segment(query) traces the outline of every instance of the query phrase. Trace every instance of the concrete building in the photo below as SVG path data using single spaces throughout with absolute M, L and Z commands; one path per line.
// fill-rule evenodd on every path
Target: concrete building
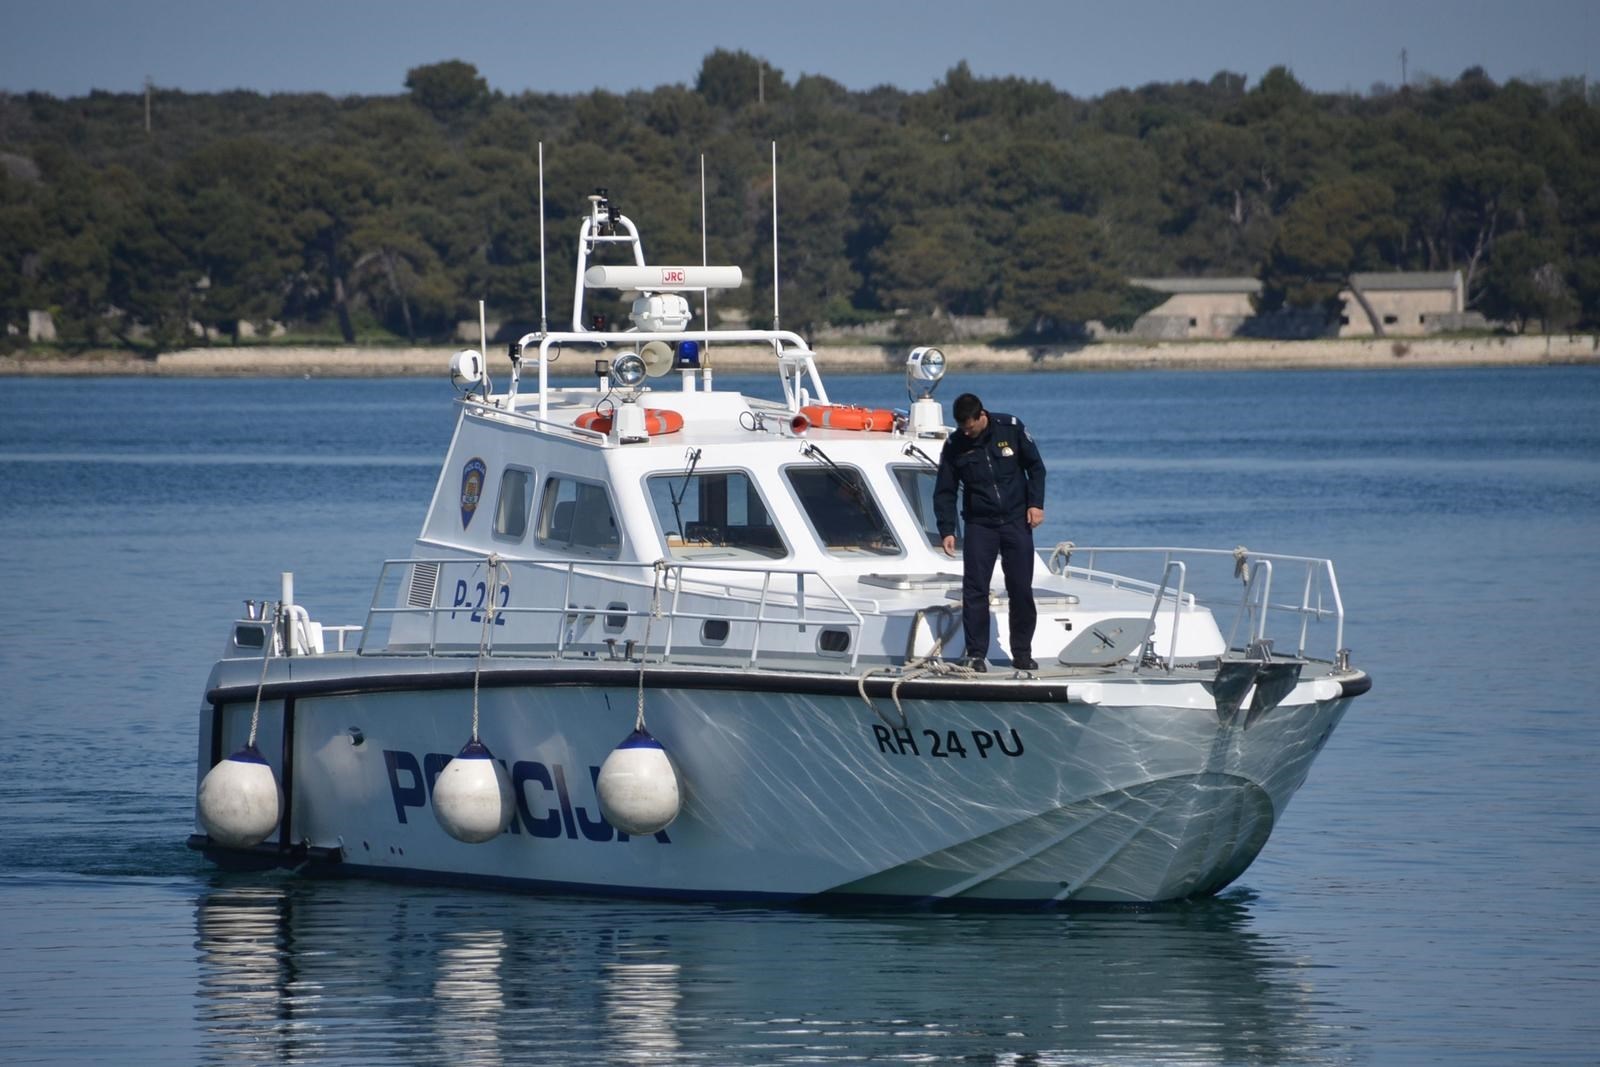
M 1444 329 L 1461 328 L 1465 305 L 1464 281 L 1460 271 L 1441 272 L 1401 272 L 1359 273 L 1352 275 L 1353 284 L 1360 289 L 1382 324 L 1385 335 L 1420 335 Z M 1372 336 L 1374 332 L 1371 322 L 1352 293 L 1348 289 L 1341 294 L 1345 302 L 1338 337 Z
M 1235 336 L 1244 322 L 1255 315 L 1252 298 L 1261 291 L 1261 281 L 1247 277 L 1224 277 L 1220 278 L 1131 278 L 1130 284 L 1168 294 L 1168 299 L 1139 318 L 1130 332 L 1134 337 L 1165 340 L 1188 339 L 1223 339 Z
M 1324 329 L 1320 315 L 1293 311 L 1269 318 L 1257 318 L 1252 299 L 1262 291 L 1261 281 L 1251 277 L 1187 278 L 1129 278 L 1131 284 L 1167 294 L 1167 300 L 1138 319 L 1129 335 L 1151 340 L 1224 339 L 1243 334 L 1309 336 L 1336 334 L 1331 324 Z M 1386 335 L 1415 336 L 1442 331 L 1486 326 L 1481 316 L 1465 310 L 1465 294 L 1461 271 L 1441 272 L 1379 272 L 1354 274 L 1353 278 L 1382 324 Z M 1337 325 L 1337 337 L 1373 336 L 1372 325 L 1351 290 L 1341 292 L 1344 308 Z

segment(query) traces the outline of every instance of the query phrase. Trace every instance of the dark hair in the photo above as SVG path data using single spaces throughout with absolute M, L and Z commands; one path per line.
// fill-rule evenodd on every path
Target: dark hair
M 979 397 L 971 393 L 964 393 L 957 397 L 952 408 L 952 414 L 958 424 L 977 418 L 983 411 L 983 405 Z

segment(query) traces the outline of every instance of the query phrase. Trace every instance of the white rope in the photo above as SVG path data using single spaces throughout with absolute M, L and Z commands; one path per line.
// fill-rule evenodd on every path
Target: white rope
M 896 671 L 900 672 L 891 685 L 890 694 L 902 727 L 908 726 L 908 720 L 901 703 L 899 692 L 902 685 L 913 678 L 933 676 L 975 678 L 978 672 L 974 669 L 955 662 L 944 661 L 937 650 L 929 655 L 909 660 L 901 667 L 870 668 L 858 677 L 858 694 L 879 719 L 891 727 L 895 725 L 874 703 L 866 691 L 868 680 L 879 673 L 887 675 Z
M 639 659 L 639 672 L 637 690 L 636 718 L 635 731 L 645 731 L 644 699 L 645 661 L 648 651 L 653 619 L 661 615 L 661 584 L 666 565 L 666 560 L 657 560 L 654 565 L 655 573 L 650 611 L 647 618 L 643 642 Z
M 479 682 L 483 660 L 486 654 L 490 627 L 495 624 L 497 610 L 495 606 L 501 581 L 501 574 L 505 565 L 497 554 L 490 553 L 486 558 L 489 569 L 489 575 L 479 647 L 474 669 L 471 741 L 476 744 L 479 740 Z M 505 578 L 509 585 L 509 573 Z
M 259 679 L 248 739 L 247 746 L 253 748 L 256 742 L 260 715 L 260 709 L 265 680 L 272 650 L 272 640 L 267 639 L 268 635 L 264 635 L 263 646 L 263 663 L 261 675 Z
M 922 677 L 945 677 L 975 679 L 980 672 L 957 661 L 947 661 L 942 658 L 942 651 L 947 641 L 953 636 L 961 618 L 953 612 L 939 612 L 947 621 L 947 627 L 934 634 L 933 650 L 924 656 L 907 659 L 901 667 L 870 668 L 858 677 L 858 695 L 881 721 L 892 728 L 896 725 L 876 706 L 866 691 L 868 680 L 877 674 L 892 675 L 899 672 L 889 689 L 902 728 L 909 725 L 900 697 L 900 688 L 906 681 Z

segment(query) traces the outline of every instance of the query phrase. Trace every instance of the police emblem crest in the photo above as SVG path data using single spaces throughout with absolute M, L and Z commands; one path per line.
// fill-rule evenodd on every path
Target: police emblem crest
M 486 472 L 486 465 L 481 458 L 474 457 L 463 466 L 460 502 L 463 530 L 468 527 L 481 499 Z

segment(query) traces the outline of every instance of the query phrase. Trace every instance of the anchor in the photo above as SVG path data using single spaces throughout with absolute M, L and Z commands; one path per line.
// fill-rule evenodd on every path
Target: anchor
M 1219 722 L 1228 726 L 1237 720 L 1246 694 L 1255 689 L 1242 725 L 1246 730 L 1280 704 L 1298 684 L 1303 663 L 1299 661 L 1273 660 L 1270 641 L 1257 641 L 1246 650 L 1247 659 L 1223 661 L 1219 666 L 1211 684 Z

